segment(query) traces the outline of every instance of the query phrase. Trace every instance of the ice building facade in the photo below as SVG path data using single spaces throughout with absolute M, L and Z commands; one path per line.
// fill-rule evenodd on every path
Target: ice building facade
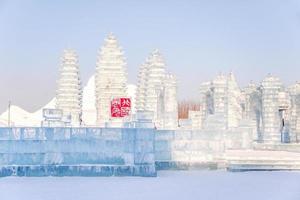
M 100 49 L 96 65 L 95 84 L 96 107 L 97 111 L 97 125 L 104 127 L 109 126 L 118 127 L 122 127 L 123 119 L 111 117 L 110 104 L 112 99 L 116 98 L 127 97 L 127 81 L 126 62 L 122 48 L 119 45 L 117 39 L 113 34 L 109 34 L 107 38 L 105 39 L 104 44 Z
M 63 115 L 63 119 L 62 117 L 61 123 L 68 122 L 73 126 L 80 126 L 82 119 L 81 120 L 82 110 L 82 87 L 80 77 L 79 69 L 78 56 L 74 50 L 68 49 L 63 51 L 63 55 L 61 61 L 61 66 L 59 72 L 59 78 L 57 83 L 56 100 L 56 109 L 62 110 Z M 63 127 L 63 124 L 59 125 Z
M 290 127 L 292 113 L 295 113 L 295 108 L 296 104 L 291 100 L 292 94 L 287 90 L 289 89 L 284 87 L 279 78 L 271 75 L 269 75 L 264 78 L 259 86 L 255 86 L 254 84 L 250 84 L 249 86 L 244 89 L 244 116 L 248 119 L 252 119 L 255 124 L 256 136 L 256 140 L 259 142 L 268 144 L 288 143 L 286 142 L 296 141 L 292 138 L 293 132 Z
M 146 60 L 145 63 L 141 65 L 138 76 L 138 82 L 136 100 L 136 108 L 137 112 L 146 112 L 151 113 L 153 122 L 155 127 L 159 129 L 176 129 L 178 125 L 177 85 L 176 77 L 166 72 L 166 65 L 163 58 L 161 54 L 158 50 L 154 50 Z
M 197 119 L 201 121 L 197 126 L 192 129 L 207 130 L 230 130 L 239 129 L 246 126 L 252 127 L 254 134 L 251 140 L 268 144 L 274 144 L 292 142 L 297 142 L 299 127 L 299 121 L 298 117 L 299 109 L 299 83 L 287 88 L 284 87 L 279 78 L 269 75 L 258 85 L 251 83 L 242 89 L 240 89 L 234 76 L 231 72 L 229 75 L 219 75 L 211 81 L 203 83 L 200 88 L 200 102 L 201 106 L 200 115 Z M 195 121 L 195 117 L 190 116 L 190 120 Z

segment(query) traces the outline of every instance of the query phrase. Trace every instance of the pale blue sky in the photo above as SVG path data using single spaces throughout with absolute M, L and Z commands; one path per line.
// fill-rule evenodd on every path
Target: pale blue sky
M 64 48 L 72 47 L 79 53 L 81 74 L 84 84 L 94 72 L 97 52 L 103 42 L 104 37 L 111 31 L 115 34 L 124 50 L 128 63 L 129 83 L 135 83 L 138 67 L 152 50 L 156 48 L 160 49 L 164 56 L 168 65 L 168 69 L 179 78 L 179 98 L 196 98 L 200 82 L 211 79 L 220 72 L 228 72 L 232 70 L 241 86 L 245 85 L 251 80 L 259 83 L 265 75 L 270 72 L 280 77 L 285 84 L 290 84 L 300 79 L 300 0 L 205 0 L 184 0 L 180 1 L 172 0 L 153 0 L 149 1 L 137 0 L 104 1 L 58 0 L 18 0 L 0 0 L 0 113 L 6 108 L 8 99 L 28 110 L 32 111 L 48 102 L 55 95 L 56 81 L 61 54 Z

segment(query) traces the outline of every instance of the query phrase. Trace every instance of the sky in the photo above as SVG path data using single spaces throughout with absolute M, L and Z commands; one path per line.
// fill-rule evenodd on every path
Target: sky
M 127 61 L 128 83 L 136 83 L 139 66 L 154 49 L 159 49 L 163 55 L 167 64 L 167 69 L 177 77 L 179 99 L 197 99 L 199 86 L 201 82 L 210 80 L 220 73 L 228 73 L 232 71 L 241 87 L 245 86 L 251 79 L 258 84 L 269 73 L 279 76 L 285 85 L 293 84 L 300 79 L 300 0 L 213 0 L 209 1 L 205 0 L 118 0 L 103 1 L 65 0 L 0 0 L 0 113 L 5 110 L 9 101 L 29 111 L 33 111 L 44 105 L 55 96 L 56 82 L 62 53 L 64 48 L 74 48 L 79 55 L 80 73 L 84 85 L 95 71 L 97 53 L 107 35 L 111 32 L 115 34 L 124 51 Z

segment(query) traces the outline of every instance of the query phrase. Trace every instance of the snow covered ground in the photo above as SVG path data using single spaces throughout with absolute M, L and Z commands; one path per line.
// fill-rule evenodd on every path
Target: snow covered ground
M 233 173 L 222 171 L 160 171 L 157 178 L 127 177 L 30 177 L 9 177 L 0 179 L 0 200 L 17 200 L 22 199 L 27 200 L 98 200 L 102 199 L 117 200 L 149 200 L 169 199 L 176 200 L 249 200 L 300 200 L 300 172 L 253 172 Z

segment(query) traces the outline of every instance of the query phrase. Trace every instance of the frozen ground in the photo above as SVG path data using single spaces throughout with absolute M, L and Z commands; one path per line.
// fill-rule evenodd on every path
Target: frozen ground
M 160 171 L 157 178 L 127 177 L 47 177 L 41 178 L 29 177 L 14 177 L 0 178 L 0 200 L 62 200 L 96 200 L 105 199 L 114 200 L 118 199 L 123 200 L 157 200 L 161 199 L 168 200 L 186 200 L 190 199 L 195 200 L 275 200 L 300 200 L 300 172 L 251 172 L 235 173 L 219 171 Z

